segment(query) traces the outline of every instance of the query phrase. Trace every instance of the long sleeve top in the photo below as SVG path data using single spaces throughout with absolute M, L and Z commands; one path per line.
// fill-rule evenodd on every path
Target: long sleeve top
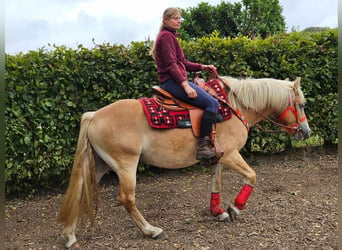
M 200 71 L 201 69 L 201 64 L 191 62 L 187 61 L 184 55 L 183 51 L 175 37 L 179 34 L 175 31 L 167 28 L 164 28 L 157 37 L 156 42 L 156 62 L 157 66 L 158 78 L 161 83 L 166 81 L 170 79 L 174 79 L 178 84 L 186 80 L 187 80 L 187 71 L 191 72 Z

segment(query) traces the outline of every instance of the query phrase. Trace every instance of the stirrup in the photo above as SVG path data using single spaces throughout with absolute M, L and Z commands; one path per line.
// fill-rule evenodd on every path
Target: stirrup
M 213 152 L 213 156 L 208 158 L 206 157 L 197 157 L 200 155 L 196 154 L 196 160 L 203 161 L 208 161 L 216 157 L 216 152 L 215 151 L 211 151 Z

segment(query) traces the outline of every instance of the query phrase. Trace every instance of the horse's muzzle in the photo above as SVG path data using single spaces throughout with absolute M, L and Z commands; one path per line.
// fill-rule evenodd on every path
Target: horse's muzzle
M 294 136 L 296 140 L 304 140 L 310 137 L 311 130 L 308 124 L 309 123 L 301 123 L 300 126 L 299 131 L 294 135 L 296 136 Z

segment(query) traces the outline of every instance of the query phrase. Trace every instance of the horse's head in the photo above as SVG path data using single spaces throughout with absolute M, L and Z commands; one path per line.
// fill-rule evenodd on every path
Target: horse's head
M 282 112 L 277 120 L 286 126 L 282 127 L 290 134 L 294 136 L 296 140 L 302 140 L 307 139 L 310 135 L 311 130 L 310 130 L 304 110 L 305 100 L 302 92 L 300 88 L 300 78 L 297 78 L 294 83 L 293 88 L 293 101 L 289 101 L 289 106 Z

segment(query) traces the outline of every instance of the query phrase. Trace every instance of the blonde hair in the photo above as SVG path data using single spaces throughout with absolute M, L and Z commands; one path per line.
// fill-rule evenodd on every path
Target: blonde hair
M 293 91 L 295 89 L 299 92 L 300 102 L 305 102 L 304 96 L 300 88 L 296 89 L 294 82 L 283 80 L 279 80 L 268 78 L 262 78 L 256 79 L 250 78 L 242 79 L 238 79 L 230 77 L 221 77 L 223 84 L 227 86 L 230 90 L 228 94 L 228 97 L 231 102 L 232 106 L 240 110 L 249 109 L 259 112 L 262 112 L 265 108 L 269 107 L 273 107 L 276 111 L 280 111 L 285 109 L 289 104 L 289 100 L 291 105 L 292 105 L 295 97 Z
M 169 19 L 174 15 L 179 13 L 180 14 L 181 14 L 181 10 L 177 8 L 172 7 L 168 7 L 170 8 L 165 9 L 163 13 L 163 17 L 159 30 L 157 37 L 159 34 L 165 26 L 164 20 L 168 20 Z M 150 51 L 150 53 L 155 61 L 156 59 L 156 41 L 154 41 L 152 47 Z

